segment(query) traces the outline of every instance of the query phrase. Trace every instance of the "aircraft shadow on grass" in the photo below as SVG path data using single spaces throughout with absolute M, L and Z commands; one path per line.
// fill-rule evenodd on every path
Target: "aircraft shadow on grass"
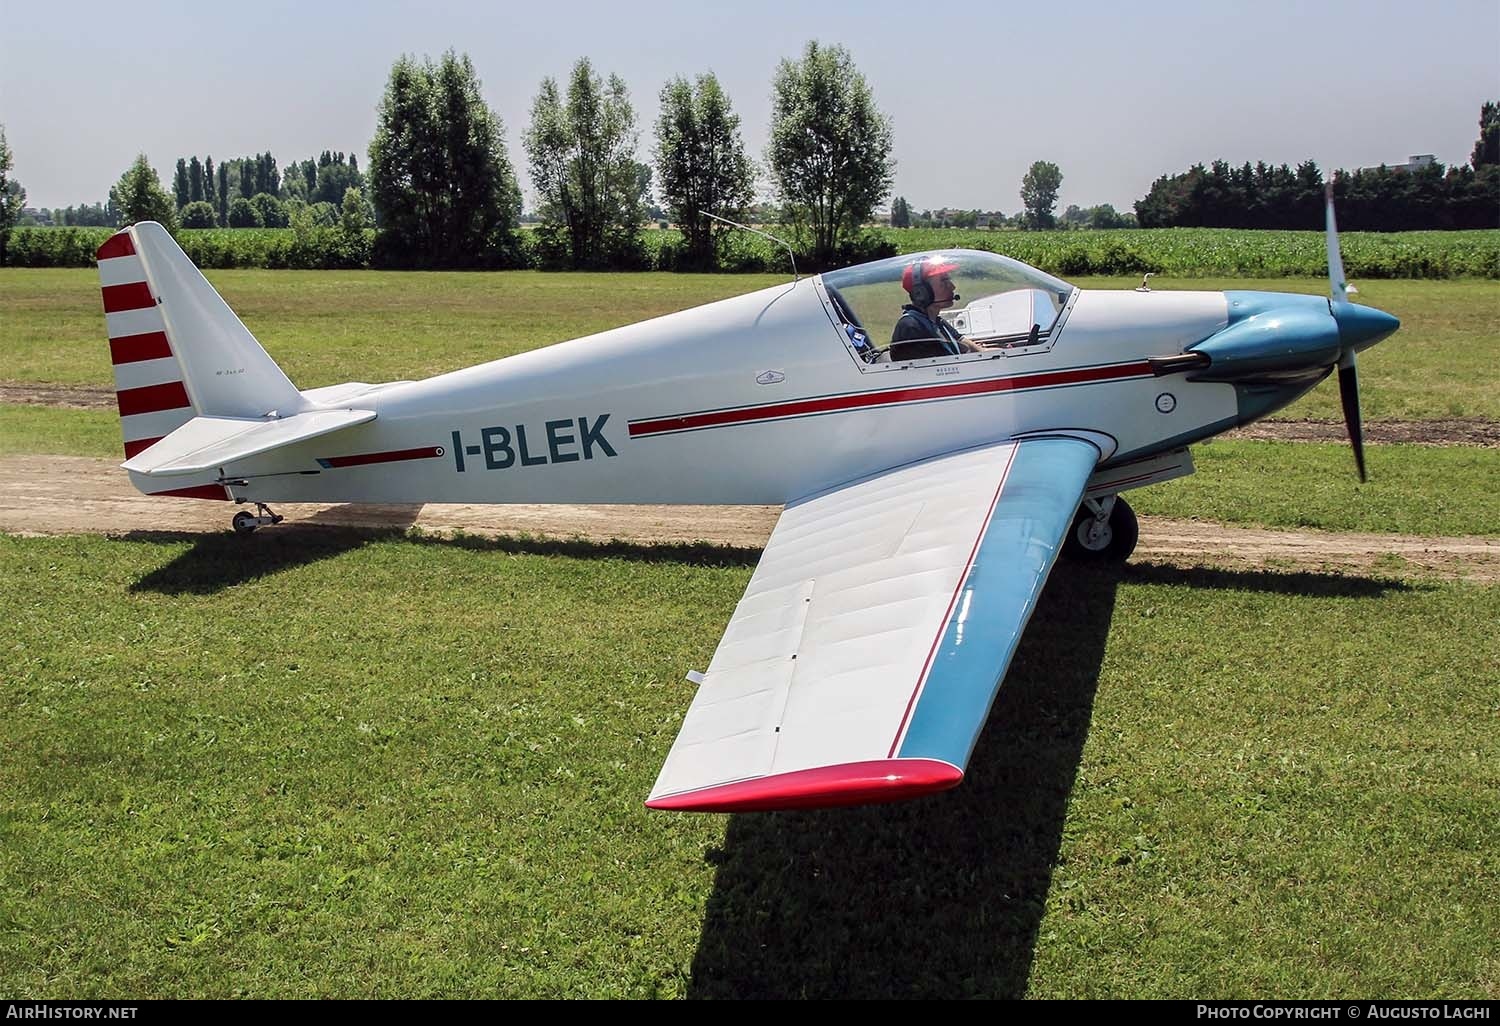
M 129 590 L 174 594 L 207 594 L 352 551 L 375 541 L 392 540 L 471 551 L 607 559 L 706 566 L 755 566 L 763 551 L 758 548 L 701 543 L 646 543 L 545 538 L 516 535 L 493 536 L 420 534 L 409 531 L 421 509 L 420 505 L 384 507 L 384 524 L 368 527 L 370 506 L 335 506 L 297 523 L 291 523 L 250 536 L 136 530 L 115 536 L 123 540 L 156 543 L 192 542 L 192 548 L 136 582 Z M 1123 571 L 1127 579 L 1193 587 L 1321 596 L 1377 597 L 1389 591 L 1409 590 L 1409 586 L 1394 580 L 1334 573 L 1180 568 L 1169 564 L 1133 563 Z M 363 526 L 350 526 L 347 519 L 355 514 Z
M 719 867 L 693 967 L 691 997 L 1001 998 L 1025 995 L 1040 925 L 1061 846 L 1065 816 L 1091 722 L 1096 689 L 1119 584 L 1140 581 L 1211 588 L 1376 598 L 1405 584 L 1329 574 L 1213 570 L 1147 565 L 1119 569 L 1086 568 L 1053 575 L 1036 609 L 959 788 L 918 801 L 850 810 L 738 815 L 729 822 L 723 847 L 709 856 Z
M 710 566 L 755 566 L 762 550 L 756 548 L 697 543 L 644 544 L 625 541 L 600 542 L 583 539 L 559 539 L 518 536 L 434 535 L 409 532 L 420 506 L 411 506 L 409 516 L 404 524 L 392 515 L 387 525 L 376 527 L 345 526 L 343 507 L 334 507 L 306 520 L 261 531 L 248 538 L 230 533 L 201 534 L 184 532 L 134 531 L 116 536 L 122 540 L 153 543 L 191 542 L 190 548 L 133 584 L 130 591 L 168 594 L 211 594 L 257 579 L 342 555 L 374 542 L 398 540 L 413 544 L 474 551 Z

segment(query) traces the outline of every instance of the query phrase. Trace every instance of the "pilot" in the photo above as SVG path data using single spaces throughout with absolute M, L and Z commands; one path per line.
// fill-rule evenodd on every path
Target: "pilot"
M 940 311 L 950 308 L 959 298 L 950 274 L 958 265 L 938 255 L 925 257 L 907 266 L 902 274 L 902 285 L 912 301 L 903 307 L 903 312 L 892 333 L 890 355 L 893 362 L 981 351 L 978 347 L 939 316 Z

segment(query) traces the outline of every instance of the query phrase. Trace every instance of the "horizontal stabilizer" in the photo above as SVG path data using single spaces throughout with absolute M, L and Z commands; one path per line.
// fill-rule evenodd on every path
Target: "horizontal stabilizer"
M 318 410 L 283 418 L 265 418 L 195 417 L 122 465 L 125 470 L 153 476 L 185 475 L 210 470 L 278 448 L 375 420 L 377 412 L 369 410 Z

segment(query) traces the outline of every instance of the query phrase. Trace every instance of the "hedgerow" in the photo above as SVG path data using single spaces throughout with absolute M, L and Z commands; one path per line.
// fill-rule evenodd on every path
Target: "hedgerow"
M 1117 275 L 1151 272 L 1179 277 L 1315 277 L 1327 274 L 1322 232 L 1176 228 L 1037 232 L 948 229 L 869 229 L 839 253 L 839 265 L 933 249 L 976 249 L 1004 254 L 1060 276 Z M 285 229 L 181 229 L 176 236 L 190 258 L 202 268 L 354 268 L 370 266 L 376 231 L 348 232 L 339 227 L 303 225 Z M 1344 265 L 1349 279 L 1405 278 L 1438 279 L 1463 277 L 1500 278 L 1500 230 L 1346 233 L 1341 238 Z M 95 251 L 111 233 L 111 228 L 19 228 L 11 232 L 5 263 L 21 267 L 91 267 Z M 759 236 L 734 231 L 720 239 L 719 268 L 726 273 L 788 271 L 786 250 Z M 620 270 L 677 271 L 683 259 L 683 237 L 673 229 L 642 231 L 640 247 Z M 532 230 L 518 231 L 512 267 L 551 267 L 544 240 Z M 803 255 L 797 263 L 802 272 L 817 271 Z

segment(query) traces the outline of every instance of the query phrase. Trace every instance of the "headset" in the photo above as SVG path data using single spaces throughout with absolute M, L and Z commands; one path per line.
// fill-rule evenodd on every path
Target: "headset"
M 925 260 L 912 264 L 912 279 L 911 286 L 908 291 L 914 306 L 924 311 L 934 302 L 934 294 L 931 284 L 926 280 L 925 269 Z
M 936 300 L 931 283 L 927 280 L 926 259 L 910 265 L 911 281 L 907 290 L 914 306 L 924 311 Z M 952 264 L 947 264 L 944 273 L 951 273 Z M 955 291 L 952 299 L 956 302 L 960 299 L 959 294 Z

